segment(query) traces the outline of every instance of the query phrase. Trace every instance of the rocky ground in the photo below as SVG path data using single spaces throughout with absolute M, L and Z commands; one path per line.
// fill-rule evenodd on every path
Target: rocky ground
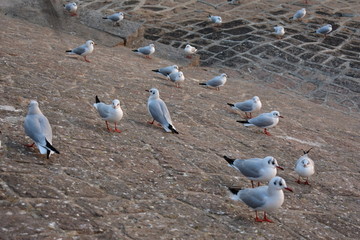
M 87 28 L 82 22 L 83 16 L 71 18 L 55 8 L 52 14 L 35 15 L 41 5 L 28 5 L 27 17 L 15 11 L 7 11 L 9 5 L 2 5 L 0 24 L 2 28 L 0 51 L 0 101 L 1 142 L 0 155 L 0 239 L 275 239 L 356 239 L 360 231 L 359 213 L 360 175 L 358 159 L 360 146 L 359 121 L 358 62 L 359 28 L 349 23 L 359 24 L 358 18 L 347 15 L 349 19 L 327 40 L 312 35 L 307 37 L 312 45 L 326 48 L 313 55 L 325 55 L 326 60 L 314 64 L 335 70 L 330 73 L 307 65 L 308 61 L 293 55 L 300 61 L 290 64 L 296 68 L 283 69 L 283 63 L 276 64 L 272 61 L 289 61 L 280 58 L 292 48 L 305 49 L 308 43 L 291 43 L 300 30 L 280 41 L 266 35 L 259 43 L 250 39 L 257 30 L 254 22 L 244 15 L 241 20 L 251 22 L 238 27 L 252 29 L 244 39 L 228 40 L 241 43 L 252 42 L 257 46 L 246 51 L 252 51 L 266 45 L 270 48 L 255 54 L 253 61 L 239 51 L 234 57 L 248 59 L 246 65 L 229 66 L 225 64 L 231 57 L 212 64 L 200 55 L 200 66 L 181 55 L 167 57 L 169 47 L 160 44 L 163 35 L 158 35 L 157 50 L 152 59 L 145 59 L 121 44 L 128 42 L 130 46 L 146 42 L 136 37 L 144 30 L 146 37 L 151 29 L 151 20 L 139 17 L 162 13 L 170 18 L 187 19 L 180 15 L 193 5 L 199 11 L 210 6 L 211 1 L 102 1 L 80 1 L 82 11 L 107 11 L 111 7 L 131 11 L 133 32 L 121 38 L 102 29 Z M 246 205 L 229 199 L 228 186 L 250 187 L 249 181 L 242 177 L 223 160 L 223 155 L 240 158 L 274 156 L 285 169 L 279 173 L 295 193 L 285 192 L 285 201 L 281 209 L 268 215 L 275 223 L 254 223 L 254 214 Z M 30 99 L 37 99 L 53 128 L 53 144 L 61 153 L 48 160 L 35 149 L 30 149 L 22 145 L 30 142 L 22 127 Z M 259 95 L 263 103 L 262 112 L 277 110 L 285 117 L 271 132 L 273 136 L 265 136 L 260 129 L 244 127 L 235 121 L 243 117 L 225 104 L 250 98 Z M 179 135 L 165 133 L 161 128 L 146 123 L 150 118 L 146 109 L 148 94 L 145 90 L 155 86 L 167 104 Z M 125 114 L 119 125 L 122 133 L 109 133 L 93 107 L 95 95 L 109 104 L 114 98 L 119 98 Z M 311 186 L 297 185 L 293 167 L 302 150 L 314 147 L 309 155 L 315 161 L 316 173 L 310 180 Z M 170 64 L 180 64 L 186 78 L 181 88 L 177 88 L 165 78 L 150 71 Z M 220 5 L 226 9 L 225 22 L 236 21 L 229 18 L 231 11 L 241 11 L 242 4 L 250 16 L 251 5 L 256 3 L 260 13 L 271 12 L 282 1 L 268 1 L 268 8 L 262 1 L 240 2 L 238 6 Z M 84 62 L 82 57 L 66 56 L 65 50 L 81 44 L 88 39 L 94 39 L 97 44 L 94 53 L 88 57 L 91 63 Z M 225 71 L 230 77 L 224 87 L 217 91 L 197 85 Z M 321 1 L 335 14 L 340 9 L 346 9 L 341 13 L 353 14 L 350 1 Z M 332 55 L 325 50 L 334 37 L 343 41 L 332 50 Z M 148 9 L 155 4 L 159 8 L 167 4 L 177 15 L 172 16 L 164 10 Z M 293 11 L 303 4 L 302 0 L 288 3 Z M 330 59 L 342 59 L 340 66 L 328 66 Z M 310 1 L 310 8 L 318 6 L 319 1 Z M 270 15 L 285 17 L 289 11 Z M 278 54 L 276 58 L 268 50 L 274 48 Z M 344 35 L 345 28 L 354 31 Z M 205 46 L 201 52 L 212 52 Z M 177 8 L 173 7 L 177 4 L 186 4 Z M 275 71 L 266 66 L 280 68 Z M 122 8 L 126 3 L 130 9 Z

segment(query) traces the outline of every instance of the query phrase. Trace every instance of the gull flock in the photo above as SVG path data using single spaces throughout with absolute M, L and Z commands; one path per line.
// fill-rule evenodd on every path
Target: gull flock
M 240 159 L 235 159 L 225 156 L 223 156 L 227 163 L 239 173 L 247 178 L 251 181 L 251 188 L 247 188 L 243 189 L 235 187 L 228 187 L 229 192 L 232 196 L 232 199 L 240 201 L 244 203 L 255 211 L 255 221 L 260 222 L 273 222 L 267 217 L 266 213 L 280 208 L 284 201 L 284 190 L 294 191 L 287 187 L 285 180 L 277 175 L 277 169 L 285 170 L 278 163 L 274 157 L 270 156 L 262 158 Z M 35 144 L 41 154 L 46 154 L 48 159 L 52 153 L 61 154 L 53 145 L 51 125 L 40 109 L 37 101 L 31 99 L 28 111 L 24 123 L 25 134 L 31 138 L 34 143 L 25 145 L 32 148 Z M 283 116 L 276 110 L 266 113 L 262 113 L 253 118 L 252 113 L 261 111 L 262 103 L 257 95 L 251 99 L 245 100 L 235 103 L 227 103 L 231 108 L 245 113 L 244 119 L 236 121 L 242 123 L 245 127 L 254 126 L 263 129 L 265 135 L 271 136 L 267 128 L 275 127 Z M 152 88 L 148 90 L 149 96 L 147 103 L 147 110 L 152 119 L 148 123 L 152 124 L 157 123 L 167 132 L 177 134 L 181 134 L 181 130 L 178 131 L 175 127 L 170 116 L 170 112 L 174 109 L 169 110 L 164 100 L 160 98 L 160 89 Z M 120 105 L 120 100 L 114 99 L 111 104 L 107 104 L 99 100 L 98 96 L 95 96 L 95 102 L 93 105 L 97 111 L 101 119 L 105 121 L 107 130 L 111 132 L 121 133 L 121 130 L 117 128 L 117 124 L 120 122 L 124 115 Z M 299 175 L 297 183 L 301 184 L 310 185 L 309 179 L 315 172 L 314 162 L 308 155 L 311 149 L 308 149 L 295 163 L 294 171 Z M 177 65 L 171 65 L 152 70 L 153 72 L 164 76 L 174 83 L 176 87 L 180 87 L 180 83 L 184 82 L 185 78 L 184 74 Z M 90 62 L 86 57 L 93 52 L 95 43 L 91 40 L 87 40 L 84 44 L 75 48 L 70 50 L 66 50 L 66 53 L 82 56 L 86 62 Z M 208 80 L 198 84 L 219 90 L 226 85 L 228 76 L 225 72 Z M 155 53 L 155 45 L 151 43 L 147 46 L 140 47 L 132 51 L 143 56 L 151 60 L 151 55 Z M 118 12 L 111 15 L 102 17 L 103 19 L 110 20 L 114 26 L 119 25 L 126 15 L 122 12 Z M 64 4 L 64 9 L 68 12 L 70 16 L 76 16 L 78 7 L 76 2 Z M 302 21 L 306 14 L 306 9 L 302 8 L 295 13 L 290 19 L 298 21 Z M 197 49 L 188 43 L 184 49 L 185 56 L 189 58 L 197 53 Z M 328 24 L 317 29 L 314 33 L 326 35 L 332 31 L 332 26 Z M 220 16 L 208 15 L 208 19 L 217 27 L 221 26 L 223 20 Z M 285 30 L 283 26 L 275 26 L 274 28 L 276 37 L 281 37 L 285 34 Z M 259 218 L 258 211 L 264 211 L 263 218 Z M 109 123 L 114 124 L 114 129 L 109 127 Z M 269 183 L 260 187 L 260 182 Z M 301 182 L 301 178 L 306 178 L 305 182 Z M 254 181 L 258 183 L 255 188 Z M 234 1 L 227 1 L 233 4 Z

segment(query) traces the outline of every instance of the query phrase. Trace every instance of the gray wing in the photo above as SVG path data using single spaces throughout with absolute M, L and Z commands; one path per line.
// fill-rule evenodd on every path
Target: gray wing
M 255 126 L 262 127 L 266 127 L 272 125 L 274 122 L 273 118 L 268 116 L 267 114 L 260 114 L 260 115 L 254 118 L 248 120 L 248 122 L 255 125 Z
M 253 104 L 252 100 L 247 100 L 247 101 L 235 103 L 235 107 L 236 107 L 242 111 L 247 112 L 249 112 L 253 110 Z
M 161 68 L 160 67 L 159 72 L 165 75 L 167 75 L 171 73 L 174 69 L 172 66 L 168 66 L 168 67 Z
M 266 201 L 266 194 L 267 186 L 264 186 L 256 188 L 240 190 L 240 192 L 239 196 L 242 201 L 250 207 L 254 209 L 260 208 L 265 205 Z
M 238 159 L 234 161 L 234 165 L 243 175 L 247 177 L 256 178 L 260 177 L 261 163 L 260 159 L 252 159 L 244 160 Z
M 156 121 L 163 125 L 167 126 L 168 124 L 172 124 L 171 118 L 169 112 L 165 103 L 160 99 L 153 101 L 150 102 L 149 107 L 149 111 L 151 115 L 154 119 Z
M 317 33 L 324 34 L 329 32 L 330 30 L 331 29 L 327 26 L 325 26 L 321 27 L 321 28 L 317 30 Z
M 111 105 L 103 104 L 105 103 L 99 102 L 101 103 L 97 103 L 96 106 L 97 109 L 99 114 L 103 119 L 107 119 L 110 115 L 110 113 Z
M 118 14 L 114 14 L 110 16 L 108 16 L 108 20 L 109 19 L 113 21 L 119 21 L 119 19 L 120 19 Z
M 294 18 L 300 18 L 304 16 L 303 11 L 300 10 L 295 13 Z
M 46 146 L 46 144 L 45 137 L 51 144 L 52 140 L 52 130 L 47 118 L 43 115 L 36 114 L 32 114 L 26 116 L 24 124 L 25 132 L 35 143 L 37 143 L 42 146 Z
M 146 46 L 146 47 L 139 48 L 138 51 L 143 54 L 145 55 L 149 55 L 151 52 L 150 47 Z
M 86 48 L 83 44 L 82 46 L 80 46 L 72 50 L 72 52 L 78 55 L 81 55 L 86 52 Z
M 218 76 L 216 77 L 215 77 L 207 82 L 207 85 L 214 87 L 215 87 L 219 86 L 223 84 L 222 77 Z

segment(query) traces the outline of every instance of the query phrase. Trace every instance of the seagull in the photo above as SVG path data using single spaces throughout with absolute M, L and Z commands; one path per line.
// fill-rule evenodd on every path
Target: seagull
M 74 2 L 69 2 L 71 3 L 67 3 L 65 6 L 65 4 L 63 5 L 65 10 L 69 12 L 71 16 L 75 16 L 77 15 L 76 10 L 77 12 L 77 4 Z
M 185 80 L 185 78 L 183 72 L 179 71 L 176 71 L 172 72 L 172 73 L 168 75 L 169 80 L 175 83 L 176 87 L 179 88 L 180 86 L 179 84 Z
M 134 52 L 139 53 L 145 55 L 146 58 L 151 58 L 150 55 L 151 55 L 155 52 L 155 48 L 154 44 L 150 44 L 147 46 L 141 47 L 135 50 L 131 50 Z
M 120 21 L 124 19 L 124 13 L 122 12 L 117 12 L 119 13 L 115 13 L 109 16 L 103 17 L 103 19 L 108 19 L 112 21 L 113 22 L 113 26 L 117 24 L 119 25 Z
M 210 15 L 208 16 L 209 20 L 210 20 L 214 23 L 220 25 L 222 22 L 222 18 L 219 16 L 214 16 Z
M 236 122 L 244 123 L 244 126 L 256 126 L 262 128 L 264 128 L 264 133 L 269 136 L 271 136 L 271 135 L 267 130 L 267 128 L 269 128 L 273 127 L 277 125 L 279 121 L 279 118 L 283 118 L 278 111 L 273 111 L 269 113 L 263 113 L 254 118 L 246 120 L 239 120 Z
M 253 181 L 257 181 L 259 187 L 261 181 L 269 182 L 272 178 L 276 176 L 277 172 L 277 168 L 283 170 L 285 169 L 278 165 L 277 161 L 273 156 L 268 156 L 264 158 L 242 159 L 233 159 L 226 156 L 222 157 L 228 162 L 230 166 L 238 170 L 242 174 L 251 180 L 252 187 L 254 188 L 254 184 Z
M 278 39 L 282 38 L 282 37 L 285 33 L 284 27 L 282 26 L 277 26 L 275 27 L 274 28 L 275 32 L 274 33 L 277 37 Z
M 214 87 L 218 90 L 220 90 L 220 87 L 224 85 L 226 83 L 227 79 L 228 76 L 224 73 L 222 73 L 222 74 L 211 79 L 204 83 L 199 83 L 199 85 L 204 85 L 212 87 Z
M 246 205 L 255 210 L 256 215 L 255 220 L 257 222 L 273 222 L 266 217 L 266 212 L 275 210 L 281 207 L 284 201 L 284 196 L 283 189 L 293 192 L 292 188 L 288 188 L 284 179 L 278 176 L 276 176 L 269 181 L 268 186 L 262 186 L 254 188 L 248 188 L 244 189 L 232 187 L 228 188 L 232 194 L 232 199 L 244 202 Z M 264 216 L 262 220 L 258 216 L 258 211 L 264 211 Z
M 226 103 L 234 109 L 236 109 L 245 112 L 246 118 L 248 119 L 252 118 L 252 112 L 260 110 L 262 106 L 262 104 L 259 97 L 258 96 L 254 96 L 253 98 L 242 102 L 238 102 L 234 104 L 228 103 Z M 248 111 L 250 114 L 250 116 L 247 115 Z
M 163 68 L 152 70 L 152 71 L 163 75 L 167 77 L 167 76 L 173 72 L 177 72 L 179 69 L 180 68 L 176 65 L 171 65 L 173 66 L 168 66 Z
M 314 32 L 312 33 L 323 34 L 324 36 L 324 37 L 332 31 L 332 25 L 330 24 L 326 24 L 328 25 L 325 25 L 321 27 Z
M 98 97 L 97 95 L 95 98 L 96 103 L 92 104 L 97 110 L 101 118 L 105 121 L 107 129 L 110 133 L 112 130 L 108 127 L 108 122 L 113 122 L 115 125 L 114 131 L 120 133 L 121 133 L 121 130 L 117 129 L 117 123 L 121 120 L 123 116 L 123 112 L 120 106 L 120 102 L 118 99 L 114 99 L 111 104 L 106 104 L 100 101 Z
M 184 49 L 185 52 L 187 56 L 185 57 L 189 58 L 192 58 L 192 55 L 196 54 L 197 50 L 197 49 L 189 44 L 188 43 Z
M 89 40 L 84 44 L 71 50 L 66 50 L 66 52 L 70 54 L 74 54 L 78 55 L 83 56 L 85 61 L 87 62 L 91 62 L 86 58 L 87 55 L 93 52 L 94 48 L 94 44 L 96 44 L 91 40 Z
M 38 102 L 34 100 L 31 100 L 30 103 L 27 115 L 26 115 L 24 123 L 24 127 L 26 135 L 30 137 L 34 142 L 25 146 L 33 147 L 35 143 L 38 148 L 41 154 L 47 154 L 47 160 L 50 156 L 54 152 L 58 154 L 61 153 L 52 146 L 52 130 L 48 120 L 42 113 L 38 106 Z
M 306 181 L 303 183 L 306 185 L 310 185 L 308 181 L 308 177 L 312 176 L 315 172 L 314 165 L 314 163 L 312 159 L 308 157 L 308 154 L 312 148 L 311 148 L 307 151 L 303 151 L 304 155 L 299 158 L 296 162 L 294 171 L 300 176 L 296 182 L 300 184 L 302 183 L 300 179 L 302 177 L 306 177 Z
M 303 8 L 299 10 L 293 15 L 295 16 L 288 18 L 290 19 L 297 20 L 301 20 L 306 14 L 306 10 L 307 9 Z
M 151 88 L 150 90 L 145 90 L 150 93 L 147 104 L 148 110 L 153 119 L 153 121 L 148 123 L 153 124 L 155 120 L 156 121 L 163 127 L 166 132 L 170 132 L 174 133 L 179 134 L 173 125 L 171 119 L 170 114 L 164 101 L 160 98 L 159 94 L 159 90 L 155 88 Z

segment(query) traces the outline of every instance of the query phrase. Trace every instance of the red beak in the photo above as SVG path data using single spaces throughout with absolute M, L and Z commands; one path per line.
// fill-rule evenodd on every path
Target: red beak
M 283 116 L 279 116 L 279 118 L 285 118 Z
M 148 90 L 144 90 L 148 92 L 150 91 Z
M 280 166 L 276 166 L 276 168 L 283 170 L 284 170 L 284 168 Z
M 290 188 L 286 187 L 287 188 L 283 188 L 291 192 L 292 192 L 294 191 Z

